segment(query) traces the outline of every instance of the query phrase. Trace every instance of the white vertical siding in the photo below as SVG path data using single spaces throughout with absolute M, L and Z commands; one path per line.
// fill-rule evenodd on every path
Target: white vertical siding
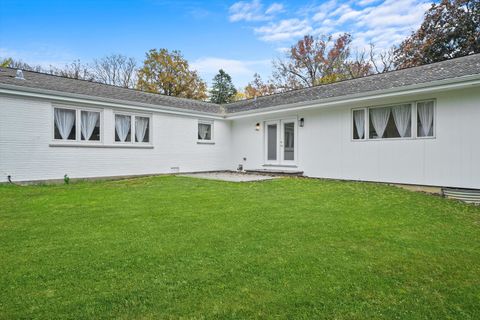
M 298 170 L 303 170 L 306 176 L 327 178 L 386 182 L 471 188 L 480 188 L 480 90 L 475 88 L 447 92 L 440 94 L 404 97 L 393 100 L 379 100 L 359 105 L 348 105 L 323 109 L 316 109 L 295 113 L 274 114 L 266 116 L 256 116 L 235 120 L 232 125 L 233 157 L 234 164 L 242 163 L 242 158 L 246 156 L 245 169 L 261 169 L 264 163 L 263 128 L 263 121 L 294 116 L 305 119 L 305 126 L 298 129 Z M 351 112 L 352 108 L 401 102 L 406 102 L 432 98 L 436 98 L 436 139 L 410 139 L 367 141 L 351 141 Z M 256 122 L 262 122 L 262 131 L 255 131 Z

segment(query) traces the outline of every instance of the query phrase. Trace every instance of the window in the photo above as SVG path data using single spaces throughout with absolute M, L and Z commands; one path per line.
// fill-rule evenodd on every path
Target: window
M 135 119 L 135 141 L 138 142 L 149 142 L 149 118 L 147 117 L 142 117 L 136 116 Z
M 369 128 L 369 139 L 394 138 L 398 138 L 411 137 L 411 117 L 412 109 L 411 104 L 401 104 L 403 105 L 398 105 L 376 108 L 369 108 L 369 119 L 370 123 Z
M 146 116 L 141 116 L 122 114 L 115 114 L 115 142 L 126 143 L 150 143 L 150 117 Z M 134 136 L 131 134 L 134 133 Z
M 101 141 L 101 129 L 100 125 L 101 121 L 101 112 L 97 111 L 92 111 L 80 109 L 60 108 L 54 108 L 54 140 L 75 141 Z
M 375 140 L 396 138 L 429 137 L 434 137 L 434 99 L 427 101 L 421 101 L 414 103 L 405 103 L 401 104 L 352 110 L 352 136 L 353 140 Z
M 417 137 L 434 137 L 434 101 L 423 101 L 421 102 L 417 102 Z
M 115 116 L 115 141 L 118 142 L 130 142 L 131 140 L 131 116 L 127 115 L 123 115 L 117 114 Z
M 59 108 L 54 108 L 54 139 L 65 140 L 76 140 L 76 110 L 67 109 Z
M 212 122 L 203 122 L 199 121 L 198 126 L 198 140 L 205 141 L 211 141 L 212 139 L 213 134 L 212 133 Z
M 81 140 L 94 141 L 100 141 L 100 112 L 86 111 L 81 111 Z
M 364 140 L 365 138 L 365 109 L 360 109 L 362 110 L 353 110 L 353 139 L 356 140 Z

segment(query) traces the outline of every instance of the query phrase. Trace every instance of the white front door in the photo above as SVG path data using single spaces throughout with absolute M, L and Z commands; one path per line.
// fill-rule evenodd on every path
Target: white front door
M 273 165 L 295 165 L 297 155 L 296 148 L 297 142 L 296 138 L 297 134 L 297 120 L 293 118 L 294 119 L 285 119 L 265 122 L 265 163 Z

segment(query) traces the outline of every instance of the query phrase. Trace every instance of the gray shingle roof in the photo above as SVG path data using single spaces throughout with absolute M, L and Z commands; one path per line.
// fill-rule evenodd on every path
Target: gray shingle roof
M 128 102 L 138 102 L 161 106 L 212 113 L 223 113 L 224 111 L 222 106 L 215 104 L 196 100 L 173 97 L 113 86 L 89 81 L 72 79 L 63 77 L 28 71 L 23 71 L 25 80 L 15 79 L 16 69 L 6 68 L 1 68 L 0 75 L 0 83 L 32 88 L 56 91 L 105 98 L 121 100 Z
M 217 104 L 150 93 L 92 82 L 72 79 L 34 72 L 24 71 L 25 80 L 20 80 L 15 78 L 16 69 L 4 68 L 0 71 L 0 84 L 14 85 L 27 88 L 31 88 L 85 95 L 95 97 L 120 100 L 127 102 L 136 102 L 145 103 L 161 107 L 167 107 L 200 112 L 220 114 L 229 114 L 296 103 L 312 101 L 398 88 L 412 85 L 473 75 L 480 75 L 480 54 L 468 56 L 436 63 L 349 80 L 276 94 L 259 98 L 240 101 L 221 106 Z
M 340 97 L 372 91 L 384 90 L 417 84 L 466 76 L 480 74 L 480 54 L 476 54 L 468 56 L 411 68 L 349 80 L 297 90 L 257 98 L 256 101 L 252 99 L 240 101 L 226 105 L 226 112 L 231 113 L 271 107 L 294 103 L 317 100 Z

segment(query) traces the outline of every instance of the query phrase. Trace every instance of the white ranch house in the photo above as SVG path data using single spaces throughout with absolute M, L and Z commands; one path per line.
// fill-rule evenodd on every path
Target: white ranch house
M 452 60 L 264 97 L 222 105 L 170 97 L 96 83 L 7 68 L 0 70 L 0 182 L 15 181 L 37 181 L 63 179 L 65 174 L 72 178 L 109 177 L 204 171 L 237 170 L 240 165 L 247 170 L 267 170 L 300 171 L 311 177 L 382 182 L 417 185 L 480 189 L 480 54 Z

